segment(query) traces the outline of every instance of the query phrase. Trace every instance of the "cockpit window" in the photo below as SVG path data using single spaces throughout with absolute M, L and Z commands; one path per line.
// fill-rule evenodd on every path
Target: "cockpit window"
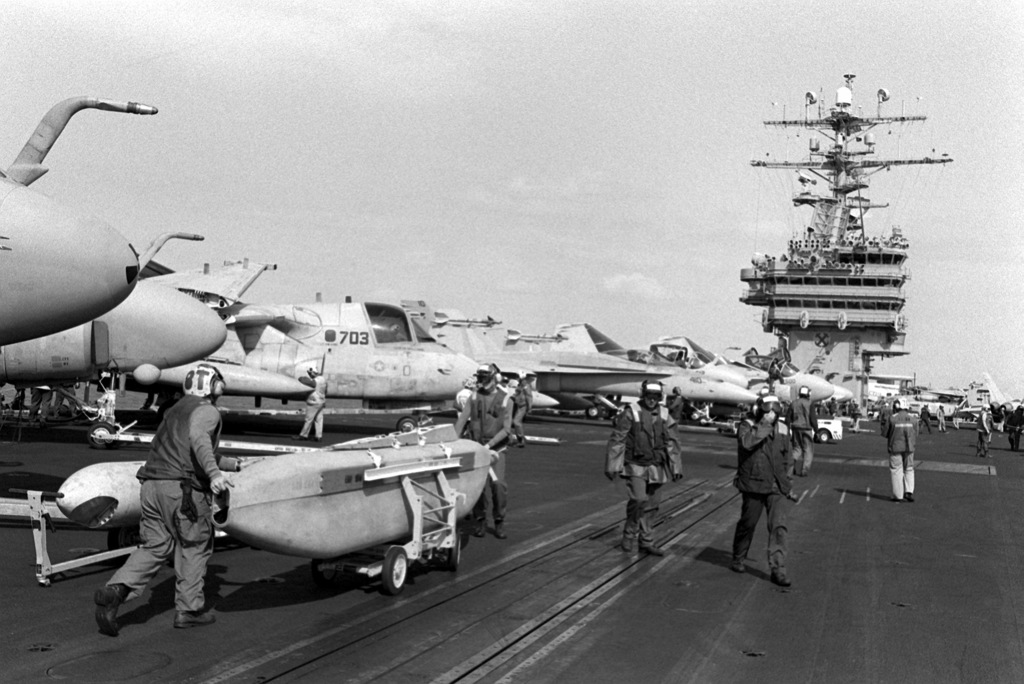
M 372 330 L 377 344 L 400 343 L 409 342 L 413 339 L 405 312 L 402 308 L 381 304 L 366 303 L 365 307 L 370 320 Z

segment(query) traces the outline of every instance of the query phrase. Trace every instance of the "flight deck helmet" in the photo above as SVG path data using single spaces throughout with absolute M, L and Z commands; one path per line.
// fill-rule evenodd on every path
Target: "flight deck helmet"
M 652 380 L 644 380 L 641 384 L 641 397 L 651 396 L 656 398 L 660 401 L 663 396 L 664 390 L 663 386 L 660 382 Z
M 768 413 L 769 411 L 773 411 L 777 414 L 781 414 L 781 403 L 778 397 L 769 393 L 758 397 L 755 404 L 755 410 L 762 415 Z
M 216 398 L 222 395 L 226 384 L 222 375 L 217 368 L 208 364 L 200 364 L 188 372 L 183 382 L 183 391 L 187 395 Z
M 892 404 L 892 411 L 898 411 L 903 409 L 903 402 L 899 399 L 895 399 Z
M 804 385 L 799 388 L 798 393 L 799 397 L 810 397 L 810 390 L 808 386 Z
M 475 376 L 476 382 L 481 386 L 486 385 L 492 381 L 500 381 L 500 375 L 499 370 L 495 364 L 491 363 L 492 364 L 483 364 L 478 367 Z

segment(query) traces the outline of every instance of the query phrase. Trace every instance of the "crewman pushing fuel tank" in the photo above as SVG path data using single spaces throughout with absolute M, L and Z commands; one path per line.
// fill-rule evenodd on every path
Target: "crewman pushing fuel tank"
M 148 583 L 172 556 L 176 575 L 174 628 L 184 628 L 206 625 L 216 621 L 212 614 L 204 611 L 204 578 L 208 561 L 213 551 L 213 531 L 211 497 L 234 486 L 222 470 L 237 471 L 242 466 L 240 460 L 216 455 L 221 427 L 221 415 L 214 405 L 225 389 L 223 378 L 214 367 L 201 363 L 186 375 L 183 385 L 185 396 L 168 410 L 156 433 L 146 461 L 136 474 L 141 483 L 141 546 L 132 553 L 125 563 L 95 595 L 95 617 L 101 632 L 110 636 L 118 636 L 117 612 L 121 604 L 140 595 Z

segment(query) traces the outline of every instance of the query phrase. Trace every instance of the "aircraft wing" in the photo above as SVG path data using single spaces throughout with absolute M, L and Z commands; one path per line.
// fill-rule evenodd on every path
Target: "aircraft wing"
M 264 271 L 277 269 L 277 265 L 250 261 L 246 259 L 238 262 L 227 262 L 218 269 L 211 269 L 206 266 L 200 269 L 174 272 L 157 264 L 153 272 L 158 274 L 147 278 L 154 282 L 177 289 L 193 296 L 216 308 L 224 308 L 236 302 Z

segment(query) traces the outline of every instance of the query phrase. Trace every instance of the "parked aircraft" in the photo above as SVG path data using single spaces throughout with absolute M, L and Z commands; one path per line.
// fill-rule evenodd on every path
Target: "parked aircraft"
M 228 329 L 226 342 L 204 360 L 219 369 L 225 378 L 228 395 L 257 397 L 257 406 L 263 397 L 287 400 L 305 398 L 310 388 L 299 381 L 312 368 L 322 372 L 327 381 L 328 398 L 361 400 L 366 408 L 393 408 L 447 405 L 476 370 L 476 362 L 441 345 L 413 323 L 402 308 L 388 304 L 347 302 L 330 304 L 318 302 L 305 305 L 262 305 L 237 302 L 218 310 Z M 189 369 L 188 365 L 161 370 L 158 383 L 178 386 Z
M 702 347 L 686 336 L 660 337 L 656 342 L 651 344 L 651 350 L 669 359 L 682 367 L 702 370 L 711 376 L 758 392 L 762 388 L 774 384 L 773 391 L 783 402 L 790 402 L 796 398 L 799 387 L 808 386 L 811 400 L 817 402 L 834 398 L 838 401 L 850 400 L 853 395 L 847 389 L 829 382 L 821 376 L 803 372 L 786 360 L 764 357 L 752 354 L 755 363 L 732 361 Z
M 215 351 L 225 341 L 226 329 L 219 316 L 208 307 L 177 290 L 147 281 L 141 281 L 123 302 L 94 320 L 57 333 L 0 347 L 0 384 L 7 382 L 21 387 L 96 379 L 101 371 L 132 373 L 141 383 L 152 382 L 159 369 L 193 362 Z
M 696 402 L 714 402 L 730 404 L 751 403 L 757 398 L 752 392 L 655 359 L 636 361 L 600 353 L 592 342 L 587 350 L 578 343 L 580 334 L 577 324 L 559 327 L 554 336 L 511 336 L 492 319 L 480 320 L 468 319 L 460 313 L 449 311 L 439 318 L 424 302 L 407 300 L 402 304 L 430 325 L 431 334 L 442 343 L 483 363 L 495 363 L 499 368 L 510 367 L 523 369 L 537 376 L 536 390 L 546 394 L 568 393 L 607 396 L 636 395 L 640 382 L 658 378 L 669 391 L 678 387 L 683 397 Z
M 0 292 L 0 346 L 43 336 L 85 323 L 110 310 L 126 299 L 136 285 L 141 265 L 139 255 L 127 239 L 100 220 L 59 204 L 45 195 L 28 187 L 48 171 L 41 164 L 72 116 L 84 108 L 145 115 L 157 114 L 157 108 L 143 104 L 115 102 L 89 97 L 76 97 L 59 102 L 44 117 L 11 166 L 0 177 Z

